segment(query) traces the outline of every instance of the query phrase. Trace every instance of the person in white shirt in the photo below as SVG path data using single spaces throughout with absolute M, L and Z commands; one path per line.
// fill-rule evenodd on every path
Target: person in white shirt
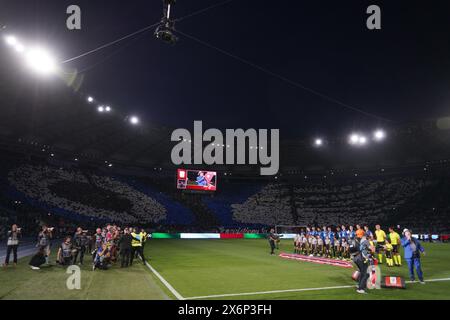
M 294 253 L 300 253 L 301 242 L 301 238 L 300 234 L 297 233 L 294 238 Z
M 317 255 L 320 256 L 324 255 L 324 243 L 323 239 L 319 236 L 315 237 L 317 238 Z

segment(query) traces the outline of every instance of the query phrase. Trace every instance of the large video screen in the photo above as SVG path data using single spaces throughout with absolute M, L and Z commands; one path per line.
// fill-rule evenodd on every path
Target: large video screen
M 186 190 L 212 191 L 216 191 L 217 183 L 217 172 L 204 170 L 194 170 L 178 169 L 177 174 L 177 189 Z

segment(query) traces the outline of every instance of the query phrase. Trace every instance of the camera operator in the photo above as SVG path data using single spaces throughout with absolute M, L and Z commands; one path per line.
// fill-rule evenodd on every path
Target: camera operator
M 369 278 L 368 269 L 370 262 L 372 258 L 371 250 L 369 241 L 366 238 L 365 234 L 361 239 L 359 244 L 357 244 L 351 248 L 351 254 L 353 262 L 357 265 L 360 273 L 359 278 L 359 282 L 358 286 L 357 293 L 364 294 L 366 293 L 367 281 Z
M 13 262 L 15 267 L 17 264 L 17 252 L 19 243 L 19 239 L 21 235 L 21 228 L 20 228 L 15 224 L 13 224 L 11 228 L 12 229 L 8 231 L 7 236 L 7 251 L 5 259 L 4 265 L 6 268 L 9 264 L 11 252 L 13 253 Z
M 42 228 L 41 232 L 39 232 L 38 239 L 38 243 L 37 245 L 39 249 L 43 249 L 44 254 L 46 262 L 46 264 L 49 264 L 49 257 L 51 252 L 50 247 L 51 249 L 51 241 L 53 234 L 52 235 L 54 228 L 52 227 L 50 228 L 45 225 Z
M 74 248 L 75 250 L 73 264 L 76 264 L 78 256 L 80 257 L 79 261 L 80 261 L 79 265 L 83 265 L 84 257 L 84 255 L 86 251 L 88 242 L 87 235 L 87 230 L 84 230 L 80 227 L 78 227 L 76 232 L 73 238 Z
M 44 250 L 44 248 L 43 247 L 39 247 L 38 251 L 31 259 L 29 263 L 30 266 L 32 270 L 40 270 L 40 266 L 42 266 L 46 261 Z
M 110 266 L 109 261 L 110 263 L 110 251 L 106 243 L 103 243 L 96 251 L 93 264 L 93 271 L 95 271 L 98 267 L 98 269 L 107 270 Z
M 71 237 L 67 236 L 61 244 L 58 250 L 57 256 L 57 260 L 59 264 L 63 266 L 67 266 L 72 264 L 73 256 L 73 246 L 71 241 Z

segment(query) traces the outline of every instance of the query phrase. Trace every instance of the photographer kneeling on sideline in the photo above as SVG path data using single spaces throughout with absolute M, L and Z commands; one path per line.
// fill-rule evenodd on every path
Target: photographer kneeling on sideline
M 67 236 L 61 244 L 58 250 L 57 255 L 57 261 L 60 265 L 65 266 L 71 265 L 73 260 L 73 246 L 71 241 L 71 237 Z

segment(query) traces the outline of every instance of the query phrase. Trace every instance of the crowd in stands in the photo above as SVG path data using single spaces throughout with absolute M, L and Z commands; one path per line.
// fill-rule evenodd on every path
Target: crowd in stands
M 27 232 L 37 230 L 46 220 L 55 219 L 51 223 L 56 226 L 59 235 L 74 227 L 74 222 L 132 224 L 146 225 L 159 232 L 193 232 L 254 233 L 273 225 L 334 225 L 349 224 L 353 221 L 360 221 L 371 226 L 376 222 L 388 224 L 409 226 L 419 233 L 449 233 L 450 211 L 450 183 L 446 176 L 395 176 L 336 180 L 262 184 L 234 185 L 225 193 L 214 196 L 181 193 L 173 187 L 173 180 L 139 177 L 115 177 L 100 174 L 96 171 L 87 172 L 77 168 L 63 168 L 40 164 L 24 164 L 10 170 L 0 182 L 0 239 L 5 233 L 5 225 L 18 221 Z M 11 187 L 24 197 L 19 201 L 8 195 L 7 189 Z M 87 218 L 86 220 L 72 219 L 73 216 Z
M 291 184 L 270 184 L 240 204 L 232 204 L 231 208 L 234 219 L 241 223 L 271 225 L 307 225 L 311 224 L 319 226 L 324 224 L 331 225 L 349 224 L 353 221 L 362 221 L 366 224 L 372 225 L 379 221 L 390 223 L 414 226 L 417 231 L 424 232 L 436 233 L 449 231 L 450 201 L 447 196 L 450 189 L 450 183 L 444 182 L 446 178 L 400 177 L 393 177 L 385 179 L 367 179 L 353 182 L 319 183 L 305 183 L 301 185 Z
M 373 180 L 358 182 L 351 184 L 327 184 L 309 185 L 294 187 L 294 203 L 297 215 L 297 223 L 301 225 L 313 221 L 319 225 L 326 223 L 337 224 L 342 223 L 347 224 L 353 221 L 364 221 L 369 224 L 373 224 L 378 221 L 384 221 L 391 215 L 395 214 L 395 211 L 415 197 L 426 184 L 423 179 L 407 178 L 393 178 L 385 180 Z
M 149 223 L 164 220 L 166 216 L 166 210 L 162 205 L 144 193 L 140 192 L 121 182 L 115 180 L 111 177 L 95 175 L 87 176 L 80 171 L 75 170 L 59 169 L 47 166 L 41 166 L 23 165 L 9 173 L 8 179 L 16 189 L 32 199 L 53 207 L 63 209 L 76 214 L 101 220 L 114 221 L 125 223 Z M 94 188 L 108 191 L 113 195 L 107 199 L 111 202 L 108 209 L 101 205 L 106 201 L 100 198 L 98 194 L 94 195 L 90 192 L 85 192 L 84 187 L 88 190 Z M 123 204 L 123 198 L 129 201 L 130 209 L 120 210 L 123 205 L 117 205 L 113 210 L 115 200 Z M 73 187 L 69 190 L 51 188 L 55 185 L 64 186 L 63 182 Z M 69 197 L 72 194 L 75 199 Z
M 285 224 L 293 224 L 292 207 L 288 187 L 280 184 L 269 184 L 258 193 L 252 196 L 242 204 L 232 204 L 233 220 L 244 223 L 268 225 Z

